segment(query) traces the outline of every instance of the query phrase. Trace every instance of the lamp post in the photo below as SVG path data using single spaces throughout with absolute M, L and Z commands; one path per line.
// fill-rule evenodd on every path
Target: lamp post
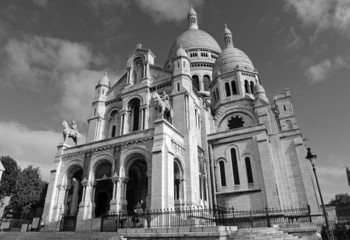
M 320 197 L 321 201 L 322 209 L 323 209 L 323 213 L 325 220 L 326 225 L 327 239 L 331 239 L 330 237 L 332 236 L 329 231 L 329 226 L 327 214 L 325 208 L 323 199 L 321 191 L 318 180 L 315 165 L 315 163 L 317 155 L 313 155 L 309 146 L 307 149 L 307 153 L 306 160 L 307 158 L 310 162 L 312 166 L 316 181 Z

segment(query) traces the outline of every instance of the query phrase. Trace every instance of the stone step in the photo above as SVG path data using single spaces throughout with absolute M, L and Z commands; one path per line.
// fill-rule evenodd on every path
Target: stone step
M 299 239 L 300 238 L 288 234 L 275 228 L 251 228 L 247 229 L 239 229 L 236 233 L 232 233 L 230 234 L 228 239 L 243 240 L 268 240 L 272 239 L 289 240 Z
M 65 232 L 0 232 L 0 239 L 7 240 L 15 240 L 13 239 L 20 240 L 93 240 L 124 240 L 126 239 L 116 233 L 93 233 Z

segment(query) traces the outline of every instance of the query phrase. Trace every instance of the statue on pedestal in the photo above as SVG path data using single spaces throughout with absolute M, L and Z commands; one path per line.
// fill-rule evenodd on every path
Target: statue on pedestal
M 154 92 L 152 96 L 153 99 L 155 104 L 155 107 L 158 111 L 159 117 L 167 120 L 170 122 L 172 122 L 173 116 L 173 110 L 171 106 L 170 101 L 169 95 L 165 92 L 164 92 L 160 95 L 156 92 Z
M 62 123 L 63 131 L 62 129 L 63 135 L 63 144 L 67 144 L 66 143 L 68 139 L 68 138 L 72 138 L 77 147 L 78 143 L 79 138 L 80 140 L 81 134 L 78 132 L 77 125 L 75 122 L 76 121 L 71 121 L 70 125 L 65 119 Z

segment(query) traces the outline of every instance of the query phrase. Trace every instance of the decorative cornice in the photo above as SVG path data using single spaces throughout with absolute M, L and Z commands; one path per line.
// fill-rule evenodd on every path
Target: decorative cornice
M 153 137 L 145 137 L 147 138 L 143 138 L 127 141 L 120 143 L 116 144 L 112 144 L 104 146 L 94 148 L 86 150 L 84 150 L 69 154 L 66 154 L 62 155 L 62 159 L 65 159 L 80 156 L 84 155 L 86 153 L 93 153 L 111 149 L 115 148 L 113 147 L 119 148 L 119 150 L 123 147 L 129 146 L 130 145 L 148 142 L 148 141 L 153 140 Z
M 107 100 L 105 104 L 106 106 L 116 102 L 119 101 L 121 101 L 122 100 L 120 96 L 116 98 L 108 101 Z

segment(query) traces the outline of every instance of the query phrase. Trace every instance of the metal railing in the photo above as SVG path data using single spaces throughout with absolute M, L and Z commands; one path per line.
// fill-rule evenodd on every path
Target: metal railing
M 174 227 L 221 226 L 236 226 L 240 228 L 270 227 L 274 224 L 281 224 L 303 222 L 311 222 L 310 207 L 300 208 L 274 209 L 254 210 L 247 211 L 237 210 L 233 208 L 227 208 L 217 207 L 213 208 L 197 207 L 183 207 L 185 208 L 145 210 L 147 211 L 140 210 L 132 212 L 121 212 L 104 214 L 101 218 L 101 232 L 116 231 L 121 228 L 163 228 Z

